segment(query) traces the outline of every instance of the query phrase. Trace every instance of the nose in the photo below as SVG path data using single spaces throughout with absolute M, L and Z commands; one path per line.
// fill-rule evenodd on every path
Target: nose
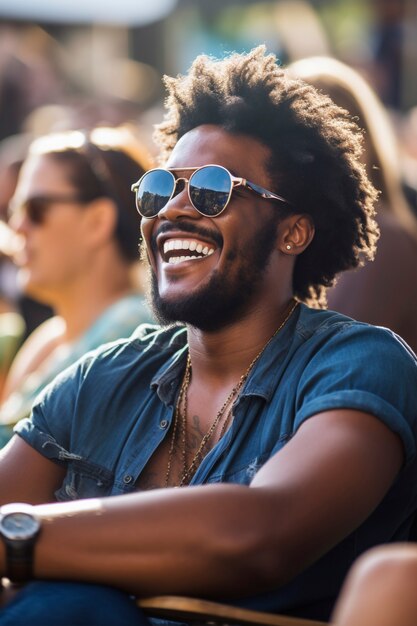
M 9 224 L 10 228 L 18 234 L 25 234 L 29 230 L 31 223 L 25 211 L 21 210 L 15 210 L 12 214 L 9 220 Z
M 15 255 L 19 252 L 22 246 L 22 239 L 6 222 L 0 221 L 0 252 L 4 255 L 14 260 Z
M 157 218 L 173 221 L 184 218 L 189 219 L 197 219 L 202 217 L 191 203 L 188 191 L 188 180 L 184 178 L 178 178 L 176 181 L 176 185 L 173 197 L 171 199 L 159 212 Z

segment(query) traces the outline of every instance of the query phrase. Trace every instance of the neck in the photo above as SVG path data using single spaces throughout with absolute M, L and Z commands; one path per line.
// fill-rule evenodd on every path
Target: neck
M 191 332 L 190 350 L 182 383 L 177 400 L 174 423 L 168 457 L 168 463 L 165 480 L 165 486 L 171 484 L 171 470 L 174 463 L 174 450 L 176 445 L 180 453 L 181 467 L 174 482 L 180 486 L 190 482 L 203 457 L 224 435 L 233 419 L 233 406 L 252 369 L 270 340 L 280 332 L 296 307 L 296 301 L 291 301 L 281 308 L 279 316 L 274 319 L 274 329 L 263 333 L 264 327 L 252 324 L 245 331 L 256 330 L 242 345 L 242 339 L 247 336 L 242 334 L 242 325 L 239 325 L 238 342 L 234 336 L 229 338 L 229 347 L 234 341 L 235 349 L 231 354 L 217 332 L 215 342 L 210 335 L 210 341 L 204 341 L 204 336 L 193 336 Z M 193 433 L 196 421 L 199 426 L 198 445 L 190 443 L 189 433 Z M 190 448 L 194 454 L 189 454 Z
M 234 384 L 262 351 L 273 336 L 280 331 L 291 316 L 296 304 L 295 300 L 289 299 L 275 310 L 258 309 L 249 317 L 243 319 L 234 325 L 212 333 L 206 333 L 194 328 L 188 328 L 189 348 L 194 377 L 202 377 L 215 383 L 216 379 L 222 385 L 229 382 Z

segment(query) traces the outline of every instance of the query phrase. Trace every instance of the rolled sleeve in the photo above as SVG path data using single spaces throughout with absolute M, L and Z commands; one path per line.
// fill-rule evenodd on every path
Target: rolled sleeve
M 78 362 L 65 370 L 54 379 L 40 394 L 35 402 L 30 416 L 19 421 L 13 429 L 16 434 L 37 451 L 44 456 L 59 463 L 68 460 L 69 439 L 72 428 L 71 426 L 75 408 L 80 381 L 83 375 L 82 368 L 82 362 Z
M 408 465 L 416 455 L 417 369 L 416 359 L 390 331 L 364 324 L 347 325 L 329 342 L 324 342 L 320 349 L 306 367 L 300 380 L 297 391 L 297 408 L 295 424 L 296 430 L 306 420 L 319 413 L 337 409 L 352 409 L 374 415 L 401 438 L 405 454 L 405 461 Z

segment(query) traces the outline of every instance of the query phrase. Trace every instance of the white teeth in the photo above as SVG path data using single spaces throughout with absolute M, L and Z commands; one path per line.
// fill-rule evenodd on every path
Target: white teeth
M 189 250 L 192 252 L 196 251 L 199 255 L 206 256 L 210 255 L 214 252 L 214 248 L 211 248 L 207 245 L 203 245 L 194 240 L 188 240 L 172 239 L 165 242 L 163 246 L 163 252 L 166 256 L 170 251 L 177 250 Z M 190 258 L 198 258 L 194 256 Z M 179 258 L 184 258 L 182 257 L 176 257 Z
M 174 240 L 170 240 L 170 241 L 164 243 L 164 253 L 166 253 L 172 250 L 174 250 L 175 246 L 175 242 Z
M 201 258 L 201 257 L 181 256 L 177 257 L 170 257 L 168 261 L 169 264 L 176 264 L 189 260 L 193 260 L 197 258 Z

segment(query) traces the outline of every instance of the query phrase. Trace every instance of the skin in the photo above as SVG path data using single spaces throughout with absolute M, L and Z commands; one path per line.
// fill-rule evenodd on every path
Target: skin
M 349 409 L 321 413 L 307 420 L 288 444 L 259 470 L 249 487 L 229 484 L 206 485 L 180 489 L 162 489 L 99 500 L 38 506 L 44 525 L 36 548 L 35 571 L 38 577 L 93 581 L 114 585 L 137 594 L 192 594 L 216 597 L 240 596 L 278 586 L 296 575 L 361 524 L 387 492 L 403 462 L 403 450 L 398 437 L 373 416 Z M 314 234 L 311 220 L 302 213 L 285 218 L 277 227 L 276 242 L 268 264 L 251 299 L 238 321 L 207 333 L 191 326 L 188 331 L 193 370 L 189 393 L 189 421 L 197 416 L 203 432 L 243 372 L 276 330 L 288 310 L 291 293 L 291 279 L 295 256 L 305 249 Z M 237 244 L 244 251 L 260 224 L 277 207 L 247 191 L 235 196 L 226 211 L 216 219 L 203 218 L 189 204 L 186 192 L 180 191 L 154 220 L 143 220 L 143 232 L 162 298 L 174 300 L 204 287 L 213 272 L 226 270 L 229 251 Z M 168 164 L 171 168 L 216 163 L 269 189 L 272 185 L 265 167 L 268 151 L 260 142 L 246 136 L 232 135 L 215 126 L 202 126 L 188 133 L 176 145 Z M 1 452 L 0 501 L 52 502 L 53 492 L 62 480 L 64 471 L 16 438 Z M 169 266 L 150 246 L 151 237 L 157 237 L 163 223 L 172 226 L 171 235 L 182 236 L 181 226 L 192 221 L 197 226 L 219 234 L 223 243 L 209 258 Z M 148 464 L 147 474 L 154 487 L 164 485 L 168 450 L 162 444 Z M 0 574 L 4 569 L 4 554 L 0 545 Z M 173 476 L 179 476 L 179 466 L 173 465 Z M 236 271 L 240 262 L 238 257 L 230 271 Z
M 35 298 L 52 306 L 57 315 L 36 329 L 24 344 L 15 358 L 6 381 L 2 401 L 22 384 L 26 377 L 44 363 L 56 350 L 81 335 L 108 306 L 133 289 L 131 267 L 121 256 L 113 236 L 117 209 L 109 199 L 101 198 L 88 203 L 71 202 L 50 204 L 41 224 L 33 223 L 24 212 L 16 211 L 11 220 L 12 227 L 22 238 L 23 246 L 17 260 L 20 266 L 19 277 L 23 291 Z M 18 206 L 31 197 L 42 196 L 73 196 L 77 194 L 67 169 L 48 155 L 33 155 L 28 158 L 20 173 L 13 201 Z
M 402 626 L 415 626 L 417 619 L 417 597 L 415 591 L 415 582 L 417 578 L 417 546 L 408 544 L 397 544 L 393 546 L 379 547 L 369 551 L 358 560 L 349 574 L 334 612 L 332 623 L 338 626 Z

